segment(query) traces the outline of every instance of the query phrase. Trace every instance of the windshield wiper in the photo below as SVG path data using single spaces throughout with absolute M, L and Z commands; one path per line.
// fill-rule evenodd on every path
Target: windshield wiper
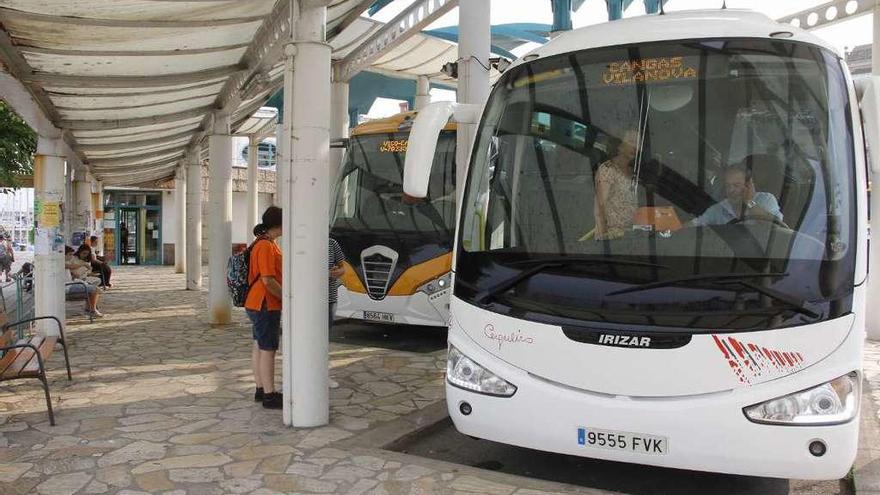
M 489 299 L 512 288 L 521 282 L 549 268 L 556 268 L 572 264 L 589 265 L 618 265 L 644 267 L 668 268 L 664 265 L 645 262 L 622 260 L 616 260 L 611 258 L 556 257 L 537 260 L 526 260 L 509 263 L 509 265 L 538 264 L 476 294 L 475 299 L 476 303 L 483 303 Z
M 718 285 L 734 284 L 747 288 L 785 304 L 794 310 L 812 318 L 817 318 L 821 315 L 805 307 L 804 302 L 785 293 L 747 281 L 748 279 L 774 277 L 779 278 L 789 276 L 784 272 L 776 272 L 772 273 L 738 274 L 709 274 L 677 278 L 635 286 L 611 292 L 605 295 L 612 296 L 664 287 L 687 284 L 693 282 L 709 282 Z

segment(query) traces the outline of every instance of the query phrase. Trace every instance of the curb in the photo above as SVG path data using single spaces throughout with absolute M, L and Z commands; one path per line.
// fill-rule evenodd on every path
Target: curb
M 878 421 L 877 408 L 873 400 L 872 390 L 867 379 L 863 378 L 861 401 L 859 439 L 859 445 L 852 473 L 853 479 L 854 492 L 859 495 L 880 495 L 880 421 Z

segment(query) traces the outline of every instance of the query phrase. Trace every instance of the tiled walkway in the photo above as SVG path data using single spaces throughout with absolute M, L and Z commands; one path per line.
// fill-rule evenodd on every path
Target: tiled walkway
M 0 384 L 0 494 L 119 494 L 158 493 L 181 495 L 235 493 L 265 495 L 278 493 L 403 494 L 451 493 L 542 494 L 549 484 L 513 478 L 375 449 L 341 448 L 338 442 L 392 423 L 401 417 L 436 404 L 442 399 L 443 351 L 424 354 L 333 344 L 331 348 L 331 374 L 341 387 L 331 391 L 331 425 L 318 429 L 298 430 L 283 427 L 279 411 L 269 411 L 254 403 L 249 357 L 250 333 L 243 313 L 237 313 L 235 324 L 216 329 L 205 323 L 205 293 L 184 292 L 184 278 L 165 268 L 127 268 L 116 271 L 113 290 L 106 294 L 100 308 L 109 316 L 92 324 L 72 321 L 68 330 L 74 381 L 67 383 L 59 351 L 50 360 L 52 397 L 56 408 L 57 427 L 48 424 L 42 392 L 36 380 Z M 581 488 L 574 493 L 599 493 Z

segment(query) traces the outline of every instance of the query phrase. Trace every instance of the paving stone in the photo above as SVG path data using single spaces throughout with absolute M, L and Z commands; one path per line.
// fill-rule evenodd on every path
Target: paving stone
M 98 469 L 95 476 L 98 481 L 105 483 L 116 488 L 125 488 L 131 485 L 132 481 L 132 478 L 127 465 L 117 465 L 111 467 Z
M 41 495 L 72 495 L 84 487 L 92 480 L 92 475 L 82 472 L 63 474 L 51 477 L 37 486 L 37 492 Z
M 359 467 L 374 471 L 378 471 L 382 469 L 385 465 L 385 460 L 377 457 L 371 456 L 365 456 L 362 455 L 358 456 L 353 456 L 350 461 L 355 465 Z
M 161 444 L 143 441 L 139 441 L 127 445 L 117 450 L 105 454 L 98 462 L 98 467 L 104 467 L 136 461 L 143 461 L 156 459 L 160 459 L 166 455 L 166 447 Z
M 0 463 L 0 483 L 10 483 L 16 481 L 21 476 L 33 467 L 33 463 Z
M 233 479 L 231 480 L 224 480 L 219 482 L 219 485 L 224 491 L 235 494 L 241 494 L 251 492 L 262 487 L 262 481 L 249 479 Z
M 168 454 L 171 456 L 181 456 L 210 453 L 218 451 L 221 448 L 211 445 L 182 445 L 178 446 L 172 447 Z
M 324 470 L 324 466 L 309 463 L 299 462 L 295 462 L 288 467 L 285 474 L 293 474 L 310 478 L 320 477 Z
M 277 456 L 297 452 L 294 448 L 284 445 L 261 445 L 259 446 L 250 446 L 244 447 L 230 451 L 229 454 L 237 460 L 251 460 Z
M 496 483 L 473 476 L 468 475 L 464 475 L 448 484 L 450 487 L 463 492 L 476 493 L 488 495 L 508 495 L 514 492 L 516 487 L 504 484 Z
M 293 454 L 286 454 L 281 456 L 269 457 L 262 461 L 257 471 L 263 474 L 281 474 L 285 473 Z
M 249 476 L 253 473 L 260 462 L 259 460 L 254 460 L 250 461 L 246 461 L 228 464 L 223 467 L 224 472 L 229 476 L 236 478 L 243 478 Z
M 217 482 L 224 479 L 223 473 L 217 468 L 195 468 L 193 469 L 171 469 L 168 473 L 169 479 L 176 482 L 191 483 L 208 483 Z
M 361 479 L 350 488 L 344 495 L 362 495 L 373 488 L 379 483 L 377 480 L 367 479 Z
M 361 478 L 369 478 L 375 475 L 373 472 L 367 469 L 351 465 L 347 466 L 339 465 L 331 469 L 320 478 L 323 480 L 345 481 L 350 483 L 354 483 Z
M 227 436 L 227 433 L 194 433 L 190 434 L 186 434 L 176 435 L 170 438 L 169 441 L 176 444 L 187 445 L 198 445 L 208 443 L 214 440 Z
M 146 473 L 159 470 L 168 469 L 196 468 L 203 467 L 214 467 L 221 466 L 232 461 L 232 458 L 222 453 L 211 453 L 186 456 L 170 457 L 154 461 L 150 461 L 139 465 L 131 471 L 134 474 Z
M 148 492 L 153 493 L 175 489 L 175 485 L 170 480 L 164 471 L 156 471 L 154 472 L 141 474 L 134 476 L 135 483 L 142 489 Z
M 43 473 L 49 475 L 79 471 L 87 471 L 93 469 L 97 464 L 95 459 L 91 457 L 64 457 L 66 458 L 49 460 L 43 463 L 41 469 Z
M 106 493 L 109 491 L 109 486 L 96 480 L 94 480 L 87 485 L 83 492 L 85 494 L 94 495 L 98 495 Z

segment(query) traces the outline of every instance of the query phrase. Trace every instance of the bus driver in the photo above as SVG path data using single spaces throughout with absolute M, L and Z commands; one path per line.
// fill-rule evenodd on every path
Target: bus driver
M 724 171 L 725 199 L 711 206 L 701 215 L 690 222 L 692 226 L 722 225 L 730 223 L 736 220 L 762 219 L 775 223 L 782 223 L 783 216 L 775 196 L 768 192 L 756 192 L 751 167 L 751 157 L 747 157 L 738 165 L 729 167 Z

